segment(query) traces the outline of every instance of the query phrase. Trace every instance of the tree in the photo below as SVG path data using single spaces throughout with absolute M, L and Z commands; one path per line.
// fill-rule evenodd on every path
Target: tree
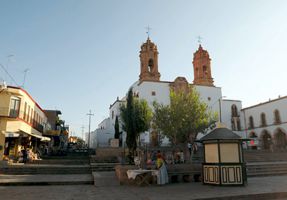
M 119 129 L 119 125 L 118 116 L 116 116 L 114 128 L 115 129 L 115 133 L 114 137 L 115 139 L 119 139 L 120 133 Z
M 131 88 L 128 93 L 127 101 L 126 105 L 122 105 L 120 108 L 121 113 L 122 125 L 123 130 L 126 131 L 127 135 L 126 142 L 129 149 L 130 155 L 133 159 L 134 153 L 137 147 L 137 143 L 140 133 L 148 130 L 150 126 L 150 124 L 152 117 L 152 112 L 147 103 L 145 100 L 139 100 L 135 98 L 134 99 L 132 88 Z
M 199 133 L 204 133 L 215 124 L 217 115 L 208 110 L 207 104 L 201 101 L 198 93 L 191 85 L 186 91 L 182 90 L 176 91 L 171 90 L 170 95 L 170 105 L 165 105 L 154 102 L 154 112 L 153 121 L 157 129 L 163 134 L 168 137 L 173 144 L 186 143 L 184 142 L 190 141 L 190 142 L 194 141 Z

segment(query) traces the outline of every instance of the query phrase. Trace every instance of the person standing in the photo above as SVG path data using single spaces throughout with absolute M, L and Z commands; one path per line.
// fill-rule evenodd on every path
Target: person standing
M 166 166 L 163 158 L 160 152 L 160 150 L 157 155 L 156 166 L 156 167 L 159 171 L 157 177 L 157 184 L 162 185 L 168 183 L 168 175 Z

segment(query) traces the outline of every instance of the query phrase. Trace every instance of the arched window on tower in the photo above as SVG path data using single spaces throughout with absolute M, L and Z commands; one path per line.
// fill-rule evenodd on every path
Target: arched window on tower
M 208 71 L 207 73 L 207 67 L 205 66 L 203 66 L 203 77 L 206 78 L 207 76 Z
M 241 129 L 240 119 L 239 116 L 238 112 L 237 107 L 234 103 L 231 107 L 231 111 L 232 121 L 231 119 L 232 126 L 232 130 L 236 131 L 240 131 Z
M 267 126 L 266 120 L 266 116 L 265 113 L 261 113 L 260 117 L 261 119 L 261 126 L 263 127 Z
M 254 129 L 254 121 L 252 116 L 250 116 L 249 119 L 249 129 Z
M 281 122 L 281 120 L 279 110 L 276 109 L 274 112 L 274 124 L 280 124 Z
M 148 66 L 148 71 L 151 72 L 152 72 L 153 66 L 154 62 L 153 64 L 153 59 L 149 59 Z
M 232 117 L 238 117 L 238 112 L 237 107 L 234 103 L 231 107 L 232 113 Z

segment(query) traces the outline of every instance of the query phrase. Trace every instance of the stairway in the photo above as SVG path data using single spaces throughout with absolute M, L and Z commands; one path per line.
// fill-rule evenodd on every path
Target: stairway
M 81 153 L 77 154 L 73 153 L 72 155 L 61 156 L 57 156 L 45 157 L 41 160 L 34 161 L 30 163 L 22 164 L 22 163 L 4 166 L 1 166 L 0 171 L 0 185 L 45 185 L 80 184 L 92 184 L 94 183 L 91 170 L 89 156 L 86 152 L 86 154 Z
M 252 162 L 269 162 L 286 161 L 287 163 L 287 151 L 277 152 L 273 152 L 266 150 L 244 150 L 243 154 L 244 156 L 245 162 L 249 163 Z
M 247 176 L 250 177 L 268 176 L 287 175 L 287 162 L 259 162 L 257 163 L 247 163 Z
M 103 172 L 114 171 L 116 165 L 120 164 L 117 159 L 117 157 L 111 156 L 91 156 L 90 158 L 90 162 L 91 170 L 94 172 Z

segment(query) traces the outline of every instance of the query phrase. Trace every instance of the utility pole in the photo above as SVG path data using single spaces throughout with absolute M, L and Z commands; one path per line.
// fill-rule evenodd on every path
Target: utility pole
M 93 115 L 90 109 L 88 114 L 87 114 L 89 117 L 89 126 L 88 139 L 88 149 L 90 149 L 90 130 L 91 120 L 91 116 L 94 116 L 94 113 Z

